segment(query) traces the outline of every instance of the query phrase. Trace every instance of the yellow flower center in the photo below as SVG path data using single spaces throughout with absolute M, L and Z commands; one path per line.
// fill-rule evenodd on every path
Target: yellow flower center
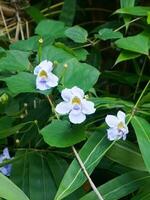
M 72 100 L 72 104 L 81 104 L 81 101 L 78 97 L 74 97 Z
M 48 76 L 46 71 L 45 70 L 41 70 L 39 74 L 40 77 L 46 77 L 47 79 Z
M 119 128 L 117 129 L 121 129 L 125 127 L 124 126 L 123 122 L 120 122 L 117 127 Z

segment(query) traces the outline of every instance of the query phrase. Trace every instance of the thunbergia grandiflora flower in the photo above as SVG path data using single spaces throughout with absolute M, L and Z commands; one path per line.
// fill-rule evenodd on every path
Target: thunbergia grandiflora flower
M 10 160 L 11 158 L 9 154 L 8 148 L 4 148 L 3 152 L 4 153 L 0 154 L 0 163 L 1 163 L 5 160 Z M 10 176 L 11 168 L 12 165 L 10 164 L 8 164 L 2 167 L 0 167 L 0 172 L 5 175 L 8 176 Z
M 118 111 L 117 116 L 111 115 L 107 115 L 105 119 L 105 121 L 108 125 L 111 128 L 107 129 L 107 134 L 108 138 L 110 141 L 122 139 L 125 140 L 127 135 L 129 131 L 128 132 L 128 128 L 125 122 L 125 120 L 126 116 L 124 112 L 120 111 Z
M 86 115 L 88 115 L 94 113 L 96 109 L 94 107 L 94 103 L 85 99 L 84 95 L 84 91 L 81 89 L 75 86 L 73 88 L 69 89 L 65 88 L 67 89 L 62 90 L 61 95 L 64 101 L 60 103 L 56 106 L 56 112 L 57 112 L 62 115 L 69 114 L 69 119 L 72 123 L 76 124 L 80 124 L 81 123 L 86 119 Z
M 53 67 L 53 63 L 51 61 L 45 60 L 43 61 L 39 64 L 39 65 L 35 67 L 34 71 L 34 75 L 37 75 L 36 82 L 36 88 L 40 90 L 45 90 L 49 89 L 53 87 L 56 87 L 58 84 L 58 77 L 52 73 Z

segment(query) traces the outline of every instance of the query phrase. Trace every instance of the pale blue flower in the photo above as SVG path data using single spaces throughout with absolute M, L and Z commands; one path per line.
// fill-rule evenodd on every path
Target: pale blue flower
M 37 75 L 36 82 L 36 88 L 40 90 L 45 90 L 49 89 L 53 87 L 56 87 L 58 84 L 58 77 L 52 73 L 53 68 L 52 65 L 53 65 L 51 61 L 43 60 L 45 61 L 42 61 L 39 65 L 35 67 L 34 71 L 34 75 Z
M 9 153 L 8 148 L 6 148 L 4 149 L 2 154 L 0 154 L 0 162 L 1 164 L 4 160 L 8 160 L 12 158 L 10 156 Z M 0 172 L 5 175 L 8 176 L 10 176 L 11 169 L 12 165 L 10 164 L 8 164 L 2 167 L 0 167 Z
M 67 89 L 62 90 L 61 95 L 64 101 L 60 103 L 56 106 L 56 112 L 57 112 L 62 115 L 69 114 L 69 119 L 72 123 L 76 124 L 80 124 L 81 123 L 86 119 L 86 115 L 88 115 L 94 113 L 96 109 L 94 107 L 94 103 L 85 99 L 84 96 L 84 91 L 81 89 L 75 86 L 73 88 L 69 89 L 65 88 Z
M 107 136 L 110 141 L 122 139 L 125 140 L 127 135 L 129 131 L 128 132 L 128 128 L 125 122 L 125 120 L 126 116 L 124 112 L 120 111 L 118 111 L 117 116 L 111 115 L 107 115 L 105 119 L 105 121 L 108 125 L 111 128 L 107 129 Z

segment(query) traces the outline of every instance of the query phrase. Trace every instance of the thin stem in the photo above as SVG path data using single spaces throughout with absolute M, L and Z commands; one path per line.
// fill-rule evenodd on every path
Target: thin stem
M 141 17 L 140 17 L 138 18 L 137 18 L 129 22 L 128 22 L 125 24 L 114 30 L 114 32 L 116 32 L 125 27 L 125 26 L 130 24 L 141 19 Z
M 133 99 L 135 99 L 139 86 L 142 76 L 143 72 L 146 62 L 146 58 L 145 58 L 142 68 L 140 72 L 139 77 L 137 82 L 136 87 L 134 94 Z
M 100 193 L 97 189 L 95 185 L 89 175 L 81 159 L 74 146 L 72 146 L 72 149 L 79 164 L 84 173 L 88 180 L 93 190 L 97 196 L 99 200 L 104 200 Z
M 52 110 L 52 111 L 55 115 L 58 120 L 59 118 L 59 116 L 55 110 L 55 108 L 52 102 L 50 97 L 47 95 L 47 98 L 51 106 Z

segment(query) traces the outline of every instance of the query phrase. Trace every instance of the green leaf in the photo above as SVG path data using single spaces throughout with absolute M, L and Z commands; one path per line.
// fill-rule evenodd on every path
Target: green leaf
M 62 10 L 61 8 L 61 13 L 59 19 L 61 20 L 59 21 L 63 21 L 67 26 L 72 26 L 74 20 L 76 9 L 76 0 L 70 0 L 72 1 L 68 0 L 64 0 L 64 4 Z
M 102 29 L 100 29 L 98 33 L 99 34 L 98 37 L 99 38 L 105 41 L 105 40 L 112 39 L 116 39 L 124 37 L 123 36 L 121 32 L 116 32 L 112 30 L 114 29 L 104 28 Z
M 45 19 L 45 16 L 41 13 L 39 9 L 34 6 L 30 6 L 25 9 L 25 10 L 30 17 L 37 23 L 41 22 L 40 21 Z
M 143 159 L 141 155 L 133 145 L 134 144 L 127 142 L 123 141 L 119 141 L 115 143 L 107 153 L 106 156 L 111 160 L 129 168 L 131 168 L 135 170 L 143 171 L 147 171 L 147 170 L 144 163 Z
M 29 197 L 32 200 L 47 200 L 54 199 L 54 196 L 56 192 L 56 186 L 47 162 L 47 155 L 46 153 L 30 151 L 26 150 L 27 151 L 21 151 L 17 152 L 16 158 L 22 156 L 22 158 L 13 163 L 12 169 L 11 178 Z M 19 198 L 14 199 L 15 200 Z
M 36 80 L 35 82 L 36 77 L 32 74 L 25 72 L 22 72 L 18 73 L 18 74 L 5 79 L 5 80 L 9 90 L 15 95 L 19 94 L 20 93 L 30 92 L 34 92 L 36 91 L 35 86 L 36 88 Z
M 62 77 L 61 82 L 64 88 L 70 88 L 74 86 L 77 86 L 83 89 L 85 92 L 92 88 L 97 81 L 100 73 L 97 69 L 92 66 L 85 63 L 81 63 L 79 62 L 75 59 L 71 59 L 64 63 L 67 65 L 67 68 L 64 68 L 64 64 L 61 64 L 56 67 L 56 74 L 60 77 Z
M 92 172 L 98 164 L 99 162 L 108 150 L 110 148 L 111 144 L 109 140 L 107 138 L 105 131 L 103 131 L 94 133 L 93 134 L 85 144 L 80 151 L 79 154 L 85 166 L 85 167 L 89 174 L 93 173 Z M 80 187 L 86 180 L 86 178 L 78 163 L 76 159 L 75 158 L 69 167 L 63 178 L 57 193 L 55 197 L 55 200 L 60 200 L 67 196 Z
M 71 127 L 71 124 L 67 121 L 57 120 L 53 120 L 52 123 L 51 123 L 45 127 L 40 131 L 43 136 L 45 142 L 49 144 L 50 146 L 63 147 L 68 147 L 80 142 L 84 140 L 85 140 L 85 131 L 83 127 L 81 126 L 77 126 Z
M 19 199 L 20 200 L 29 200 L 27 196 L 10 180 L 5 176 L 4 175 L 0 173 L 0 197 L 4 198 L 8 200 L 15 200 Z
M 71 54 L 70 57 L 72 54 L 72 57 L 76 57 L 79 61 L 82 60 L 80 61 L 85 61 L 87 57 L 88 53 L 88 51 L 83 48 L 77 49 L 73 49 L 67 46 L 63 43 L 59 42 L 57 42 L 56 44 L 55 42 L 55 47 L 59 47 L 57 48 L 62 49 L 66 52 L 63 53 L 67 53 Z M 56 50 L 57 52 L 57 49 Z
M 150 10 L 147 15 L 147 24 L 150 24 Z
M 127 195 L 135 191 L 139 188 L 143 186 L 143 183 L 147 182 L 147 184 L 149 183 L 150 179 L 150 175 L 147 173 L 141 173 L 134 171 L 133 172 L 129 172 L 115 178 L 98 187 L 98 189 L 102 195 L 105 200 L 118 200 Z M 96 194 L 92 191 L 80 199 L 81 200 L 96 200 L 97 198 Z
M 45 36 L 49 36 L 47 37 L 54 39 L 59 38 L 64 36 L 65 27 L 63 22 L 52 20 L 47 20 L 49 19 L 45 20 L 44 20 L 39 23 L 35 30 L 35 33 L 43 37 Z
M 148 34 L 147 34 L 143 32 L 139 34 L 134 36 L 130 36 L 125 38 L 122 38 L 116 41 L 115 43 L 119 48 L 134 52 L 135 52 L 147 55 L 149 54 L 149 38 Z
M 92 101 L 93 101 L 97 109 L 98 108 L 105 108 L 109 109 L 112 108 L 110 109 L 115 108 L 126 108 L 128 107 L 130 109 L 135 105 L 131 102 L 123 100 L 119 98 L 109 97 L 94 97 L 89 99 Z
M 20 51 L 18 50 L 9 50 L 5 53 L 7 53 L 6 57 L 2 57 L 0 60 L 0 72 L 3 71 L 17 72 L 27 70 L 31 69 L 30 68 L 30 63 L 28 59 L 29 53 Z
M 127 0 L 123 1 L 125 0 L 120 0 L 121 8 L 128 7 L 133 7 L 135 3 L 135 0 Z
M 121 62 L 134 59 L 140 56 L 140 54 L 128 51 L 125 50 L 121 51 L 121 52 L 118 57 L 114 65 L 116 65 Z
M 26 40 L 19 40 L 16 42 L 10 45 L 10 49 L 16 50 L 27 51 L 37 51 L 38 47 L 38 42 L 39 36 L 33 36 L 28 39 Z
M 66 61 L 70 59 L 75 57 L 75 55 L 74 55 L 70 52 L 66 51 L 66 49 L 58 47 L 52 46 L 54 45 L 51 45 L 43 47 L 42 52 L 41 59 L 43 60 L 47 59 L 53 61 L 51 62 L 57 61 L 55 62 L 61 63 Z
M 139 146 L 144 160 L 146 166 L 149 172 L 150 172 L 150 161 L 149 157 L 150 141 L 150 124 L 144 119 L 140 117 L 134 116 L 131 121 L 133 127 L 135 131 Z
M 128 7 L 119 9 L 114 12 L 117 14 L 126 14 L 138 16 L 147 16 L 147 14 L 150 10 L 150 7 L 134 6 L 136 7 Z
M 69 28 L 65 31 L 65 35 L 69 38 L 73 40 L 74 42 L 79 43 L 83 43 L 87 42 L 88 33 L 85 29 L 81 27 L 76 25 L 77 26 L 74 26 L 70 28 Z

